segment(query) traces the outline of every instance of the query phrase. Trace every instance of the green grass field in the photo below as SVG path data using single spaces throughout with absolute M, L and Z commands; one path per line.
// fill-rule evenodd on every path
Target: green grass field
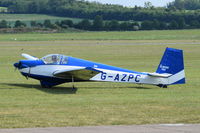
M 56 40 L 60 41 L 65 40 L 119 40 L 145 40 L 151 40 L 152 42 L 158 40 L 166 40 L 161 42 L 170 42 L 170 40 L 184 41 L 189 40 L 191 43 L 191 40 L 196 41 L 196 40 L 200 40 L 200 30 L 168 30 L 166 31 L 139 31 L 119 32 L 77 32 L 59 33 L 47 34 L 35 33 L 31 33 L 11 34 L 0 34 L 0 41 L 56 41 Z
M 1 34 L 0 37 L 0 102 L 0 128 L 44 127 L 76 126 L 95 125 L 120 125 L 143 124 L 176 123 L 200 123 L 200 84 L 199 79 L 200 53 L 199 30 L 187 30 L 189 31 L 172 31 L 116 32 L 92 32 L 67 34 Z M 12 64 L 22 58 L 19 54 L 26 53 L 39 57 L 52 53 L 59 53 L 85 59 L 134 70 L 139 71 L 145 71 L 154 72 L 158 65 L 162 55 L 166 47 L 180 48 L 184 50 L 185 58 L 185 67 L 187 84 L 171 86 L 166 89 L 148 85 L 141 85 L 122 83 L 93 82 L 75 83 L 75 86 L 79 89 L 75 92 L 71 91 L 72 83 L 67 83 L 56 87 L 52 89 L 44 89 L 40 87 L 38 81 L 31 79 L 27 80 L 17 71 L 15 72 Z M 121 34 L 125 37 L 118 38 L 115 35 Z M 18 39 L 15 41 L 9 39 L 14 37 Z M 156 43 L 156 45 L 145 44 L 148 43 Z M 163 44 L 166 42 L 173 42 L 170 44 Z M 183 42 L 185 44 L 172 44 L 177 43 Z M 176 38 L 173 36 L 177 32 Z
M 82 19 L 75 18 L 61 17 L 47 15 L 37 14 L 0 14 L 0 21 L 3 20 L 9 21 L 7 22 L 12 26 L 14 25 L 15 21 L 19 20 L 26 23 L 29 27 L 30 26 L 30 22 L 33 21 L 39 22 L 41 23 L 45 22 L 43 21 L 47 19 L 51 20 L 51 22 L 56 23 L 54 22 L 64 20 L 68 19 L 66 20 L 71 20 L 75 23 L 76 23 L 82 20 Z

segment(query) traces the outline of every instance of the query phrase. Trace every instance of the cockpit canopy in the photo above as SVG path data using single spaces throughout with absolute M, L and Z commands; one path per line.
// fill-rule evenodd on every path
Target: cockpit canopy
M 68 62 L 68 56 L 57 54 L 52 54 L 45 56 L 42 58 L 41 58 L 44 62 L 46 64 L 67 64 Z

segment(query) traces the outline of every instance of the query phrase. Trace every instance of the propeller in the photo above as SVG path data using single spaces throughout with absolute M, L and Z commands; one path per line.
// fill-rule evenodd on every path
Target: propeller
M 16 63 L 14 63 L 15 71 L 18 69 L 26 68 L 30 68 L 28 70 L 28 74 L 26 75 L 24 75 L 28 81 L 28 77 L 29 78 L 31 74 L 30 75 L 31 70 L 31 66 L 30 66 L 26 63 L 30 61 L 23 60 L 25 61 L 20 61 Z M 28 54 L 24 53 L 21 54 L 21 55 L 28 60 L 39 60 L 39 58 L 37 58 Z
M 20 60 L 18 63 L 14 63 L 15 71 L 18 69 L 20 69 L 24 67 L 24 66 Z M 32 67 L 29 67 L 28 74 L 25 76 L 28 81 L 29 75 L 30 77 L 31 68 Z
M 22 64 L 20 61 L 18 63 L 14 63 L 15 70 L 20 68 Z

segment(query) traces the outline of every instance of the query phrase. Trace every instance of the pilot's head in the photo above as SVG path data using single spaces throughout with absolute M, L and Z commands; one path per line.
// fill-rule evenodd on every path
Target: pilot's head
M 57 56 L 55 55 L 52 56 L 52 61 L 55 62 L 57 62 Z

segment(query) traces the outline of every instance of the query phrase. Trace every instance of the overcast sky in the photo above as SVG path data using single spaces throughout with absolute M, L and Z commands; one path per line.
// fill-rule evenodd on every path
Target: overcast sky
M 167 3 L 174 1 L 175 0 L 86 0 L 89 1 L 96 1 L 102 3 L 117 4 L 118 4 L 130 7 L 134 7 L 135 5 L 140 6 L 144 6 L 144 3 L 148 1 L 150 1 L 153 5 L 157 7 L 160 6 L 166 6 Z

